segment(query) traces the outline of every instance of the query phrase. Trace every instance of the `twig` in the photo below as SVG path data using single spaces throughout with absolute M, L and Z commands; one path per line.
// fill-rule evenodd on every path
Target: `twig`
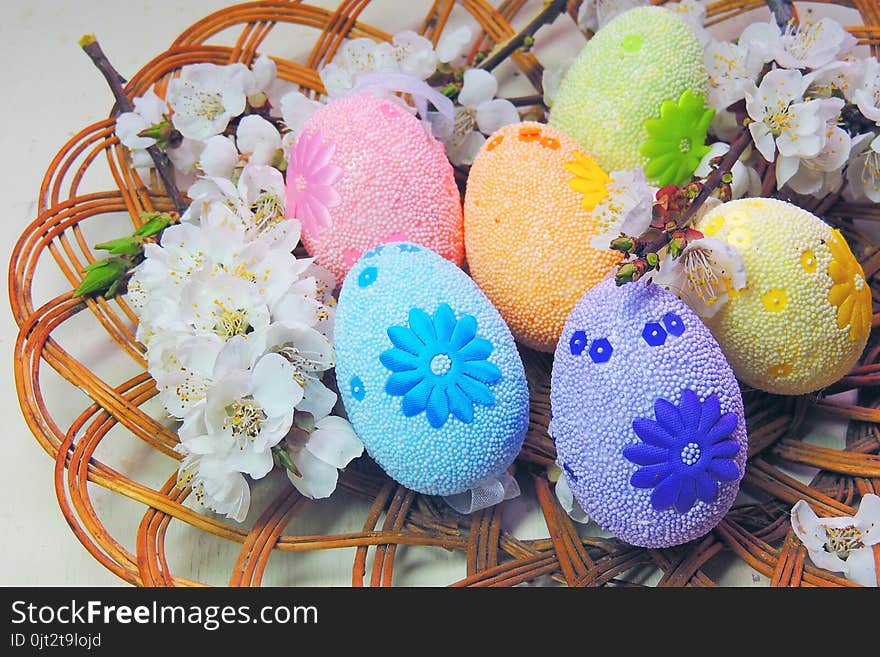
M 525 107 L 537 105 L 544 106 L 544 98 L 543 94 L 534 94 L 525 96 L 506 98 L 507 100 L 517 107 Z
M 731 170 L 733 166 L 751 142 L 751 137 L 748 129 L 744 129 L 731 144 L 729 149 L 717 167 L 704 182 L 698 195 L 682 215 L 678 225 L 679 229 L 687 227 L 696 215 L 701 207 L 721 183 L 724 175 Z M 670 234 L 665 232 L 662 236 L 646 245 L 643 249 L 644 253 L 656 253 L 670 242 Z
M 766 0 L 767 5 L 773 15 L 778 26 L 783 30 L 791 21 L 798 22 L 793 4 L 790 0 Z
M 545 23 L 549 23 L 565 10 L 566 0 L 546 0 L 543 9 L 539 12 L 518 32 L 494 48 L 487 57 L 480 62 L 478 68 L 491 71 L 522 45 L 527 38 L 533 36 Z
M 80 39 L 79 44 L 105 78 L 113 93 L 119 112 L 128 112 L 133 111 L 133 107 L 124 89 L 125 80 L 111 64 L 102 50 L 94 35 L 86 35 Z M 161 151 L 157 146 L 152 145 L 147 150 L 153 161 L 168 195 L 176 211 L 181 214 L 185 212 L 188 206 L 182 194 L 176 185 L 172 165 L 166 154 Z

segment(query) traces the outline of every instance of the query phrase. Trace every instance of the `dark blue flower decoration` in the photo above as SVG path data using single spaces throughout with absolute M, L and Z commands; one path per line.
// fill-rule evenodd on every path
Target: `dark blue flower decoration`
M 586 347 L 588 341 L 585 332 L 581 330 L 574 332 L 570 340 L 570 350 L 573 355 L 578 356 L 582 354 Z
M 363 269 L 358 277 L 358 285 L 362 288 L 367 287 L 376 281 L 377 273 L 377 267 L 371 266 Z
M 567 463 L 563 462 L 563 468 L 568 476 L 569 480 L 573 482 L 578 482 L 578 477 Z
M 366 393 L 364 384 L 360 377 L 355 376 L 350 379 L 350 388 L 352 395 L 356 400 L 360 401 L 364 399 Z
M 490 406 L 495 403 L 495 397 L 489 386 L 501 379 L 502 373 L 496 366 L 487 360 L 493 349 L 492 342 L 477 336 L 477 319 L 465 313 L 458 320 L 448 304 L 440 304 L 433 316 L 418 308 L 412 308 L 409 313 L 409 326 L 392 326 L 386 331 L 394 347 L 380 354 L 381 363 L 392 372 L 385 385 L 385 391 L 390 395 L 403 397 L 401 407 L 403 414 L 409 418 L 424 411 L 432 427 L 439 428 L 443 426 L 451 413 L 463 423 L 473 422 L 475 404 Z
M 648 345 L 653 346 L 660 346 L 664 344 L 667 337 L 667 332 L 659 323 L 653 322 L 647 322 L 641 335 Z
M 671 312 L 664 315 L 662 322 L 667 332 L 672 335 L 677 337 L 682 335 L 685 330 L 685 326 L 680 316 Z
M 367 251 L 363 256 L 365 258 L 369 258 L 374 257 L 381 254 L 384 249 L 384 245 L 378 245 L 372 249 Z
M 594 363 L 604 363 L 609 361 L 613 352 L 613 348 L 609 341 L 605 338 L 601 338 L 593 341 L 590 347 L 589 354 Z
M 663 399 L 657 399 L 654 404 L 655 420 L 640 418 L 633 422 L 634 432 L 645 442 L 624 448 L 623 456 L 640 467 L 632 476 L 630 482 L 635 488 L 652 488 L 651 501 L 654 508 L 659 511 L 674 507 L 678 513 L 687 513 L 698 499 L 708 504 L 717 500 L 719 482 L 736 481 L 740 476 L 739 468 L 733 459 L 741 449 L 739 442 L 730 438 L 739 424 L 739 417 L 732 413 L 721 414 L 719 398 L 714 393 L 701 403 L 696 393 L 691 390 L 684 390 L 679 407 Z

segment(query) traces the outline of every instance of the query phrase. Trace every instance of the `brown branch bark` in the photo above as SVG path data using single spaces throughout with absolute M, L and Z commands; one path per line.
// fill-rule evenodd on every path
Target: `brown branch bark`
M 105 78 L 116 100 L 116 104 L 119 113 L 133 111 L 133 106 L 124 89 L 125 80 L 113 66 L 104 53 L 95 37 L 91 35 L 86 35 L 80 41 L 80 45 Z M 177 212 L 183 214 L 188 206 L 182 194 L 176 185 L 173 167 L 166 154 L 160 150 L 157 146 L 153 145 L 147 149 L 153 161 L 165 189 Z
M 532 36 L 545 24 L 551 22 L 561 13 L 565 10 L 566 0 L 546 0 L 544 6 L 521 30 L 510 37 L 505 41 L 496 45 L 486 58 L 481 61 L 477 68 L 491 71 L 504 61 L 516 50 L 523 45 L 525 39 Z

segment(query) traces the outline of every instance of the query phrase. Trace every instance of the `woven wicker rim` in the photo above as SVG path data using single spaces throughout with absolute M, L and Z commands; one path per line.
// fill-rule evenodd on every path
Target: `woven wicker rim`
M 94 260 L 81 226 L 93 217 L 122 212 L 138 227 L 140 212 L 171 209 L 156 180 L 147 188 L 132 168 L 126 150 L 117 142 L 112 115 L 83 129 L 63 147 L 49 165 L 40 190 L 40 212 L 15 246 L 9 270 L 9 296 L 19 330 L 14 359 L 16 387 L 23 414 L 37 441 L 55 461 L 55 488 L 61 510 L 77 538 L 101 564 L 130 584 L 153 586 L 197 586 L 203 584 L 170 572 L 164 541 L 171 520 L 241 545 L 229 578 L 229 585 L 260 585 L 271 554 L 356 547 L 351 584 L 364 586 L 370 546 L 374 546 L 369 585 L 391 585 L 397 546 L 437 546 L 466 553 L 467 576 L 451 585 L 500 586 L 551 579 L 574 586 L 628 583 L 621 576 L 659 568 L 661 586 L 714 586 L 705 565 L 723 551 L 730 551 L 777 586 L 853 586 L 851 582 L 811 566 L 788 521 L 789 508 L 799 499 L 806 499 L 820 515 L 853 514 L 852 501 L 867 493 L 880 493 L 880 403 L 871 388 L 880 382 L 880 345 L 873 336 L 858 366 L 832 390 L 859 389 L 857 406 L 843 404 L 817 396 L 779 397 L 754 391 L 745 392 L 750 439 L 749 463 L 742 486 L 761 503 L 733 509 L 709 535 L 681 547 L 658 550 L 637 548 L 618 541 L 582 536 L 556 501 L 545 468 L 556 460 L 548 434 L 550 356 L 525 350 L 524 357 L 532 393 L 530 429 L 516 468 L 532 480 L 551 538 L 521 541 L 501 529 L 501 505 L 464 517 L 435 500 L 395 484 L 364 458 L 342 474 L 339 485 L 371 501 L 361 532 L 322 536 L 285 534 L 285 530 L 308 501 L 289 486 L 268 503 L 251 529 L 194 511 L 183 504 L 190 490 L 176 487 L 176 467 L 169 470 L 166 484 L 153 490 L 94 457 L 100 443 L 117 424 L 156 450 L 176 460 L 177 434 L 140 407 L 158 393 L 132 329 L 137 317 L 122 299 L 85 301 L 71 297 L 83 267 Z M 305 63 L 276 59 L 279 76 L 317 94 L 324 92 L 316 69 L 329 61 L 347 36 L 389 40 L 391 35 L 358 19 L 370 0 L 342 0 L 335 12 L 287 0 L 245 3 L 216 12 L 194 24 L 134 76 L 125 89 L 132 98 L 156 84 L 162 93 L 170 77 L 184 65 L 199 62 L 251 64 L 269 33 L 289 23 L 315 28 L 317 39 Z M 110 386 L 53 340 L 53 330 L 86 311 L 142 372 L 119 386 Z M 880 292 L 875 275 L 880 266 L 880 249 L 853 226 L 852 219 L 880 220 L 877 206 L 849 204 L 833 196 L 813 202 L 797 200 L 842 230 L 862 260 L 876 305 Z M 146 506 L 137 534 L 134 554 L 106 530 L 89 496 L 88 481 Z M 93 401 L 68 428 L 57 423 L 41 389 L 41 361 Z M 483 28 L 481 47 L 489 48 L 514 34 L 511 24 L 527 0 L 506 0 L 495 10 L 484 0 L 458 0 Z M 821 448 L 800 441 L 804 419 L 810 409 L 849 421 L 845 450 Z M 39 308 L 34 308 L 31 290 L 37 265 L 50 256 L 71 286 Z M 874 0 L 839 3 L 858 10 L 864 24 L 846 28 L 876 54 L 880 45 L 880 5 Z M 764 5 L 763 0 L 720 0 L 708 6 L 708 25 L 719 23 Z M 418 31 L 437 43 L 456 0 L 435 0 Z M 90 167 L 107 165 L 117 188 L 91 193 L 79 188 Z M 542 69 L 533 55 L 517 51 L 511 59 L 528 79 L 539 85 Z M 821 469 L 808 486 L 785 474 L 778 466 L 783 461 Z M 205 45 L 207 40 L 230 27 L 240 31 L 233 47 Z M 768 196 L 775 185 L 770 167 L 761 171 Z M 566 9 L 574 15 L 577 3 L 571 1 Z

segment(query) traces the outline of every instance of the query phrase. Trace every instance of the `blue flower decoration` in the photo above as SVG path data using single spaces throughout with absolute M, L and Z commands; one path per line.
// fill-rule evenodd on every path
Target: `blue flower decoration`
M 741 449 L 740 442 L 730 438 L 739 423 L 738 415 L 731 413 L 721 414 L 719 398 L 713 393 L 702 404 L 693 390 L 684 390 L 679 407 L 663 399 L 657 399 L 654 404 L 655 420 L 640 418 L 633 422 L 634 432 L 645 442 L 624 448 L 623 454 L 629 461 L 642 467 L 632 475 L 630 482 L 636 488 L 652 488 L 651 501 L 654 509 L 660 511 L 674 507 L 678 513 L 686 513 L 692 508 L 698 498 L 708 504 L 717 500 L 719 482 L 736 481 L 740 476 L 740 471 L 733 459 Z
M 473 315 L 463 314 L 458 320 L 449 304 L 440 304 L 433 316 L 418 307 L 409 311 L 408 326 L 391 326 L 386 330 L 394 347 L 380 354 L 380 362 L 392 372 L 385 384 L 386 394 L 403 397 L 400 409 L 406 417 L 416 416 L 424 411 L 432 427 L 439 428 L 444 425 L 451 414 L 466 424 L 473 421 L 475 404 L 490 406 L 495 403 L 495 396 L 489 387 L 503 376 L 498 367 L 487 360 L 493 349 L 492 342 L 477 336 L 477 320 Z

